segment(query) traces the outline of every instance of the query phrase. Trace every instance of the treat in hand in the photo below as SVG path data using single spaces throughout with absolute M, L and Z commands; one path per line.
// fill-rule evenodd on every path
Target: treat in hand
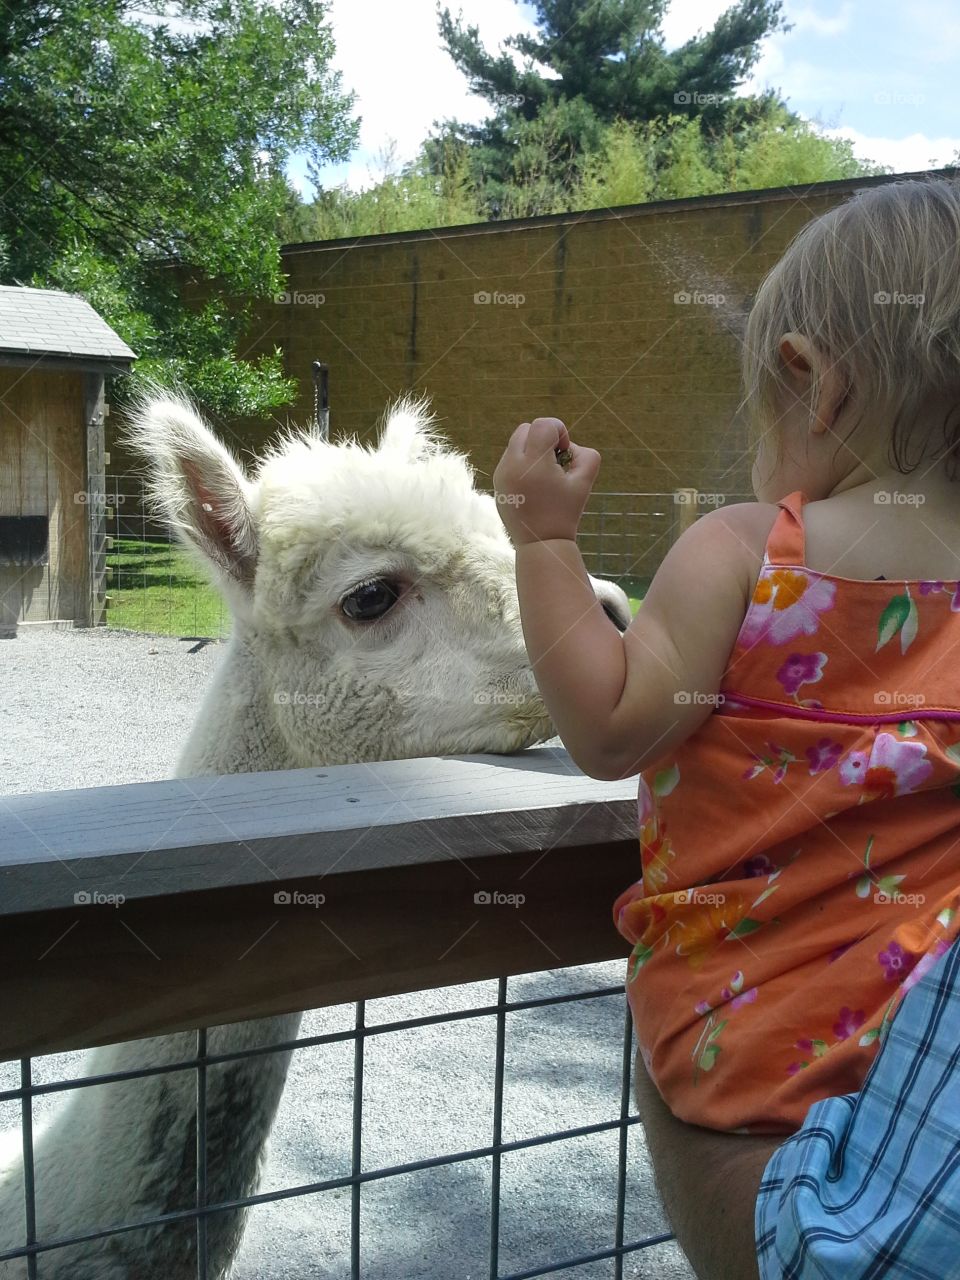
M 573 456 L 569 449 L 556 449 L 555 453 L 558 464 L 565 469 L 570 465 L 573 460 Z

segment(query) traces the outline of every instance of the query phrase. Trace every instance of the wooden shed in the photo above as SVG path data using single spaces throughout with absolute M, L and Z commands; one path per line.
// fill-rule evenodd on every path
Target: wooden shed
M 103 619 L 105 584 L 104 380 L 107 374 L 127 371 L 136 356 L 84 298 L 60 291 L 0 285 L 0 636 L 15 636 L 18 623 L 96 625 Z

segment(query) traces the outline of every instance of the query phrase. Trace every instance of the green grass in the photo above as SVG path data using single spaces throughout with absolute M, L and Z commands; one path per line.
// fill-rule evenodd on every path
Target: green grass
M 106 560 L 112 571 L 108 586 L 110 601 L 106 616 L 109 626 L 161 635 L 222 637 L 229 630 L 229 613 L 219 596 L 183 550 L 162 540 L 116 538 Z
M 163 540 L 116 538 L 107 560 L 113 571 L 108 590 L 112 601 L 107 612 L 107 624 L 114 627 L 160 635 L 223 637 L 229 630 L 229 612 L 216 592 L 182 549 Z M 648 578 L 625 577 L 617 580 L 629 597 L 632 613 L 636 613 L 649 586 Z
M 623 577 L 616 580 L 618 584 L 627 594 L 632 612 L 636 614 L 650 584 L 650 578 Z

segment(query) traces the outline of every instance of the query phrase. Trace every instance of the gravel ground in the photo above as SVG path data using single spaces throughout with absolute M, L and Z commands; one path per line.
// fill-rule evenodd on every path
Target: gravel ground
M 0 641 L 0 794 L 119 784 L 168 777 L 223 646 L 211 643 L 193 653 L 191 642 L 108 630 L 60 631 L 21 629 L 16 640 Z M 365 1059 L 364 1168 L 372 1168 L 483 1146 L 491 1134 L 495 1027 L 492 1019 L 474 1019 L 368 1039 Z M 503 1131 L 506 1141 L 617 1117 L 624 997 L 617 996 L 508 1015 Z M 489 1275 L 490 1163 L 481 1159 L 367 1184 L 362 1195 L 363 1280 L 481 1280 Z M 605 1248 L 612 1241 L 618 1141 L 613 1133 L 559 1142 L 504 1156 L 501 1167 L 500 1275 Z M 349 1167 L 353 1046 L 340 1043 L 297 1052 L 273 1132 L 262 1191 L 335 1176 Z M 289 1200 L 253 1209 L 232 1280 L 349 1280 L 350 1193 L 346 1190 Z M 496 983 L 480 983 L 367 1002 L 368 1024 L 466 1008 L 496 1000 Z M 628 1240 L 665 1230 L 638 1125 L 631 1131 L 626 1226 Z M 623 979 L 620 962 L 511 978 L 510 1000 L 617 984 Z M 673 1242 L 628 1256 L 623 1273 L 634 1280 L 692 1280 L 692 1274 Z M 310 1035 L 352 1026 L 352 1006 L 339 1006 L 307 1014 L 301 1034 Z M 82 1054 L 72 1053 L 37 1061 L 37 1076 L 47 1079 L 77 1074 Z M 609 1260 L 551 1273 L 586 1280 L 614 1280 Z M 0 1066 L 0 1088 L 14 1084 L 14 1064 Z M 0 1126 L 15 1121 L 0 1108 Z M 55 1103 L 38 1104 L 39 1115 Z

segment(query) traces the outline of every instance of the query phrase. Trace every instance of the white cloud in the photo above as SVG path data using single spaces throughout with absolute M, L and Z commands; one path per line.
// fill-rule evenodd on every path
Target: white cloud
M 329 17 L 336 44 L 335 67 L 342 71 L 344 88 L 357 92 L 356 113 L 362 117 L 359 147 L 346 168 L 346 180 L 351 187 L 369 185 L 377 167 L 377 154 L 394 141 L 399 162 L 412 160 L 435 120 L 452 117 L 475 123 L 490 113 L 486 102 L 470 93 L 467 82 L 441 44 L 435 4 L 417 0 L 399 5 L 395 0 L 333 0 Z M 536 29 L 522 9 L 510 0 L 450 0 L 453 13 L 461 9 L 467 25 L 476 25 L 488 50 L 497 52 L 505 36 Z
M 686 42 L 701 32 L 711 30 L 720 16 L 730 7 L 731 0 L 672 0 L 664 17 L 662 26 L 665 42 L 668 48 L 674 48 Z
M 809 7 L 790 9 L 787 14 L 787 19 L 792 25 L 795 31 L 810 31 L 818 35 L 830 36 L 838 34 L 850 26 L 852 14 L 852 5 L 848 1 L 841 6 L 839 13 L 826 18 Z
M 831 137 L 848 139 L 853 143 L 855 155 L 860 159 L 892 166 L 895 172 L 904 173 L 921 171 L 931 168 L 940 168 L 954 161 L 960 151 L 960 137 L 945 137 L 933 138 L 918 132 L 899 139 L 867 135 L 855 130 L 843 127 L 823 129 L 824 133 Z

